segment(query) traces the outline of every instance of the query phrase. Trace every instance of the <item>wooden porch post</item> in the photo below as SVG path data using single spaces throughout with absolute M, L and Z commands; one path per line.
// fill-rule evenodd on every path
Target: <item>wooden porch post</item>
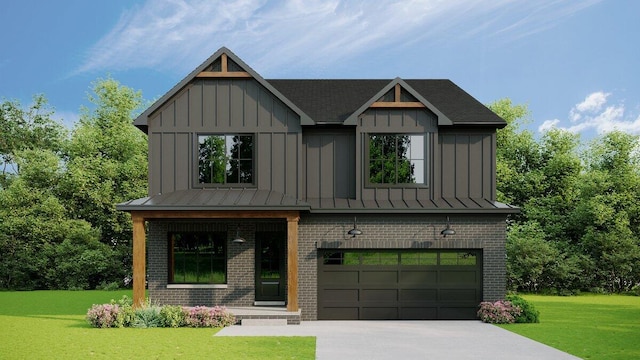
M 298 225 L 299 217 L 291 217 L 290 215 L 287 219 L 288 226 L 287 227 L 287 247 L 288 251 L 287 258 L 288 288 L 287 297 L 287 311 L 299 311 L 298 302 Z
M 145 247 L 146 237 L 144 223 L 144 218 L 140 215 L 132 211 L 133 229 L 133 306 L 136 307 L 143 305 L 145 298 L 145 289 L 146 271 L 145 266 L 146 252 Z

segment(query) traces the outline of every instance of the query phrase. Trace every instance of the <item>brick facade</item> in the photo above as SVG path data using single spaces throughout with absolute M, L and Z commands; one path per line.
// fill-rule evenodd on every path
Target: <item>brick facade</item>
M 281 231 L 286 228 L 286 221 L 249 220 L 245 221 L 220 221 L 190 222 L 153 221 L 149 223 L 148 240 L 148 282 L 150 299 L 165 304 L 202 305 L 252 306 L 255 298 L 255 231 Z M 446 227 L 446 216 L 389 214 L 381 215 L 358 215 L 358 229 L 364 232 L 354 239 L 345 234 L 353 227 L 353 219 L 347 215 L 302 214 L 299 224 L 299 278 L 298 282 L 299 300 L 303 320 L 317 320 L 317 291 L 318 249 L 326 248 L 357 249 L 480 249 L 483 254 L 483 300 L 492 302 L 505 296 L 506 272 L 505 245 L 506 236 L 505 215 L 460 215 L 450 216 L 451 228 L 457 231 L 455 235 L 444 238 L 439 232 Z M 228 231 L 227 254 L 227 288 L 207 289 L 167 289 L 168 269 L 168 234 L 172 231 Z M 239 225 L 241 237 L 247 239 L 243 245 L 236 244 L 231 241 Z

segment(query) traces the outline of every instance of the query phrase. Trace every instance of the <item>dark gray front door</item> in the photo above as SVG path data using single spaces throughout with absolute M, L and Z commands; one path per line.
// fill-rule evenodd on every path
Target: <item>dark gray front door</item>
M 341 250 L 319 250 L 318 269 L 318 319 L 325 320 L 411 319 L 476 319 L 477 306 L 482 300 L 482 252 L 477 250 Z
M 285 289 L 286 279 L 285 245 L 286 243 L 286 233 L 282 232 L 256 232 L 256 305 L 275 305 L 284 304 L 286 297 Z

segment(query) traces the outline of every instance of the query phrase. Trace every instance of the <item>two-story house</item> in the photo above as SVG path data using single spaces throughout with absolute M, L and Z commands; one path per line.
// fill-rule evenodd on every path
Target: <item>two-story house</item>
M 302 320 L 339 319 L 474 319 L 479 302 L 499 300 L 505 295 L 505 257 L 506 217 L 518 209 L 496 202 L 496 130 L 507 123 L 449 80 L 266 80 L 225 47 L 220 49 L 137 118 L 134 125 L 149 135 L 149 196 L 117 205 L 120 210 L 131 212 L 133 223 L 134 301 L 144 300 L 146 279 L 150 298 L 158 303 L 189 305 L 265 306 L 286 305 L 289 311 L 301 310 Z

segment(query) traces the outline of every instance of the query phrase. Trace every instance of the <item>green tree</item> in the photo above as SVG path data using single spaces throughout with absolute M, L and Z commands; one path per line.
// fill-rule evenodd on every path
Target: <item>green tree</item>
M 66 172 L 61 182 L 60 196 L 65 202 L 70 217 L 84 220 L 90 223 L 94 229 L 99 230 L 101 242 L 112 247 L 121 257 L 121 263 L 122 275 L 131 268 L 131 250 L 132 224 L 129 214 L 115 210 L 115 204 L 147 195 L 147 142 L 145 134 L 132 125 L 133 116 L 141 107 L 141 93 L 122 85 L 111 77 L 94 82 L 93 93 L 88 99 L 93 103 L 94 109 L 83 108 L 79 124 L 74 128 L 70 140 L 65 148 Z
M 18 101 L 5 100 L 0 105 L 0 190 L 8 185 L 9 180 L 19 172 L 19 166 L 15 161 L 17 152 L 29 149 L 44 149 L 59 153 L 66 135 L 65 128 L 52 119 L 53 110 L 49 106 L 47 100 L 43 95 L 35 95 L 31 105 L 25 109 Z
M 49 150 L 23 150 L 16 152 L 14 159 L 22 171 L 4 190 L 0 190 L 0 252 L 2 256 L 0 263 L 0 288 L 21 289 L 94 288 L 102 282 L 109 280 L 114 270 L 122 266 L 114 263 L 117 258 L 111 248 L 100 243 L 98 235 L 86 221 L 69 218 L 63 202 L 55 195 L 64 173 L 63 165 L 58 155 Z M 69 268 L 77 268 L 75 272 L 68 271 Z
M 605 288 L 611 291 L 620 291 L 627 290 L 640 282 L 640 137 L 615 131 L 604 135 L 594 141 L 583 155 L 587 169 L 580 178 L 580 200 L 571 215 L 573 226 L 573 232 L 578 235 L 576 248 L 590 256 L 594 260 L 597 278 L 591 286 Z
M 544 176 L 538 165 L 543 161 L 540 146 L 535 139 L 532 132 L 528 130 L 521 130 L 521 126 L 527 122 L 530 113 L 526 105 L 514 105 L 510 99 L 501 99 L 487 106 L 507 122 L 507 127 L 497 130 L 497 162 L 496 166 L 497 178 L 497 200 L 518 206 L 523 206 L 533 195 L 542 193 L 542 189 Z

